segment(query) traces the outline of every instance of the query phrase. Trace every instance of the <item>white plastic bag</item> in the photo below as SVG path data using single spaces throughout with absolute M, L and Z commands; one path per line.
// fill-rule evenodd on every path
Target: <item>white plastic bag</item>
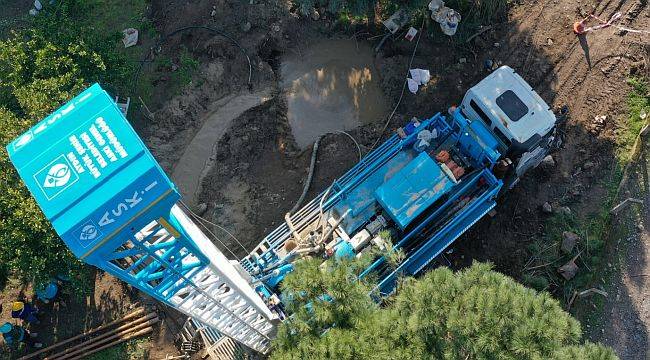
M 432 14 L 432 18 L 439 23 L 442 30 L 447 36 L 452 36 L 456 33 L 458 25 L 461 20 L 461 16 L 456 10 L 446 7 L 442 7 L 437 11 Z
M 128 28 L 122 31 L 124 36 L 122 40 L 125 48 L 127 48 L 136 45 L 138 41 L 138 37 L 139 35 L 138 30 L 137 30 L 133 28 Z
M 419 85 L 423 85 L 429 82 L 431 78 L 429 70 L 417 69 L 410 69 L 409 71 L 412 79 Z
M 407 79 L 407 80 L 409 91 L 414 94 L 416 94 L 418 90 L 419 86 L 419 83 L 418 83 L 414 80 L 410 78 Z

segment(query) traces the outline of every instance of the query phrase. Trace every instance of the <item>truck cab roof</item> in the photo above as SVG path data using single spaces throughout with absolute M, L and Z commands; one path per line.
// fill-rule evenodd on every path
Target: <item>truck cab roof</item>
M 544 136 L 553 128 L 556 118 L 552 111 L 540 96 L 511 68 L 503 65 L 468 91 L 463 102 L 463 108 L 469 107 L 472 100 L 479 106 L 481 111 L 489 117 L 487 125 L 491 128 L 497 128 L 512 141 L 523 143 L 535 135 Z M 481 118 L 486 121 L 480 112 L 474 109 Z

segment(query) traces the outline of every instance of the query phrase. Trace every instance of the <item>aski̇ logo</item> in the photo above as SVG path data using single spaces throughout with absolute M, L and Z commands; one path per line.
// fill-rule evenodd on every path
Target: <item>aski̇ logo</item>
M 95 241 L 92 241 L 102 237 L 103 235 L 96 223 L 92 220 L 88 220 L 81 225 L 73 232 L 73 236 L 79 239 L 79 243 L 84 247 L 86 247 Z
M 132 196 L 125 198 L 120 202 L 112 209 L 104 212 L 104 213 L 98 222 L 101 227 L 103 227 L 113 223 L 126 213 L 131 209 L 135 207 L 142 202 L 143 198 L 142 196 L 152 189 L 157 186 L 158 182 L 154 181 L 146 186 L 143 190 L 139 191 L 134 191 Z
M 83 226 L 79 236 L 80 240 L 92 240 L 96 238 L 98 234 L 98 230 L 97 229 L 94 225 L 90 224 Z
M 70 168 L 65 164 L 57 163 L 50 168 L 45 178 L 43 185 L 44 187 L 48 188 L 65 186 L 68 182 L 70 180 L 71 174 Z
M 34 175 L 34 179 L 47 199 L 51 200 L 57 197 L 61 193 L 79 180 L 79 176 L 68 160 L 64 155 L 60 155 L 37 172 Z

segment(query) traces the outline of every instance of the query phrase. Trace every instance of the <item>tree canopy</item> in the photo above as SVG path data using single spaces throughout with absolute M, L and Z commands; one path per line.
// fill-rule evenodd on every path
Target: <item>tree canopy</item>
M 283 295 L 291 299 L 289 310 L 294 314 L 281 326 L 271 359 L 547 359 L 617 359 L 612 350 L 601 345 L 581 342 L 582 334 L 580 324 L 560 307 L 559 303 L 547 293 L 526 288 L 508 277 L 492 270 L 492 265 L 476 263 L 469 268 L 455 273 L 446 268 L 438 268 L 418 279 L 409 278 L 402 281 L 395 295 L 384 300 L 383 306 L 377 305 L 370 296 L 371 283 L 355 280 L 360 266 L 353 263 L 339 263 L 320 270 L 318 260 L 309 260 L 298 264 L 295 272 L 288 276 L 283 285 Z
M 67 0 L 58 2 L 32 19 L 28 27 L 11 33 L 6 39 L 0 41 L 0 140 L 3 146 L 0 151 L 0 268 L 0 274 L 11 273 L 26 282 L 44 283 L 53 275 L 81 273 L 82 265 L 68 250 L 53 229 L 22 182 L 8 158 L 5 145 L 93 82 L 99 81 L 105 84 L 118 85 L 124 82 L 132 66 L 115 50 L 119 34 L 106 34 L 89 27 L 79 16 L 89 9 L 80 0 Z

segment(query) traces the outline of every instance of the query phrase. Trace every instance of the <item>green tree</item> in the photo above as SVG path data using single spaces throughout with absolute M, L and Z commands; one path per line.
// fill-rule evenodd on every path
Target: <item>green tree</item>
M 123 56 L 116 51 L 116 45 L 119 35 L 96 31 L 81 17 L 88 9 L 81 0 L 62 0 L 33 18 L 31 26 L 21 31 L 13 32 L 6 40 L 0 41 L 0 141 L 5 145 L 93 82 L 118 86 L 125 84 L 132 68 Z M 34 281 L 38 284 L 47 281 L 52 275 L 71 274 L 77 286 L 83 285 L 82 272 L 83 266 L 70 252 L 54 231 L 25 187 L 9 160 L 4 145 L 0 151 L 0 268 L 0 274 L 11 273 L 26 282 Z
M 318 261 L 311 260 L 298 264 L 296 271 L 288 276 L 283 286 L 284 295 L 291 299 L 289 310 L 293 312 L 292 317 L 281 325 L 271 358 L 276 359 L 549 359 L 617 359 L 611 349 L 591 343 L 581 344 L 582 333 L 579 323 L 561 308 L 558 302 L 547 293 L 526 288 L 505 275 L 495 272 L 489 264 L 477 264 L 456 274 L 446 268 L 435 269 L 419 279 L 408 278 L 402 281 L 395 295 L 384 300 L 383 306 L 378 306 L 371 300 L 369 283 L 357 280 L 356 275 L 363 266 L 355 263 L 339 263 L 320 270 Z

